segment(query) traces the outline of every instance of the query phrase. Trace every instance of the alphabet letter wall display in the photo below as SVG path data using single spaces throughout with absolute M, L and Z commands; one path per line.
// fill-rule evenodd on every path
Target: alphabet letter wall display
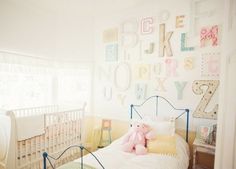
M 118 93 L 117 98 L 120 102 L 121 105 L 124 106 L 126 95 L 120 94 L 119 95 Z
M 152 41 L 140 41 L 141 54 L 144 55 L 149 55 L 154 53 L 154 49 L 155 43 Z
M 201 72 L 201 75 L 204 77 L 219 77 L 220 69 L 220 54 L 219 52 L 217 53 L 206 53 L 202 54 Z
M 201 29 L 200 38 L 201 47 L 204 47 L 211 44 L 213 46 L 217 46 L 218 44 L 218 27 L 216 24 L 215 26 L 209 27 L 204 27 Z
M 146 96 L 147 84 L 137 84 L 136 83 L 135 88 L 136 99 L 140 100 L 141 99 L 145 99 Z
M 153 70 L 155 77 L 158 76 L 160 76 L 162 71 L 162 67 L 163 67 L 162 63 L 158 63 L 153 66 Z
M 208 112 L 205 111 L 206 108 L 215 92 L 219 85 L 219 80 L 197 80 L 193 82 L 192 89 L 195 94 L 200 95 L 204 94 L 200 102 L 197 107 L 193 113 L 194 118 L 195 117 L 202 118 L 217 119 L 218 105 L 219 104 L 215 105 L 215 106 L 212 111 Z M 205 94 L 203 90 L 204 89 L 205 85 L 207 88 Z
M 145 17 L 147 18 L 142 18 L 141 21 L 141 34 L 149 34 L 153 33 L 154 28 L 153 24 L 154 22 L 152 17 Z
M 108 61 L 117 61 L 118 59 L 118 44 L 110 44 L 106 46 L 106 53 L 105 51 L 106 55 L 104 56 L 106 56 L 105 60 Z
M 194 47 L 187 47 L 187 44 L 186 33 L 181 33 L 181 51 L 193 51 L 194 49 Z
M 106 43 L 117 42 L 118 40 L 118 28 L 110 28 L 112 29 L 108 29 L 103 32 L 103 42 Z
M 176 59 L 167 59 L 165 60 L 166 68 L 166 75 L 167 77 L 174 76 L 174 77 L 178 75 L 177 74 L 176 70 L 178 66 L 178 63 Z
M 150 43 L 148 48 L 144 50 L 145 54 L 152 54 L 154 51 L 154 43 Z
M 221 1 L 208 0 L 192 0 L 191 4 L 190 25 L 191 34 L 195 36 L 199 33 L 200 30 L 199 25 L 201 25 L 200 21 L 203 20 L 204 22 L 204 18 L 207 18 L 209 20 L 210 17 L 217 17 L 215 16 L 220 15 L 220 11 L 219 8 L 221 5 Z M 214 3 L 212 2 L 214 1 Z
M 114 71 L 114 84 L 116 88 L 117 89 L 121 91 L 125 91 L 129 89 L 131 82 L 131 69 L 129 64 L 124 62 L 122 62 L 118 64 Z
M 104 86 L 103 89 L 103 98 L 108 101 L 110 101 L 112 98 L 112 87 L 110 86 Z
M 177 98 L 178 100 L 182 100 L 183 98 L 183 93 L 185 86 L 186 88 L 187 82 L 186 81 L 180 82 L 179 81 L 175 81 L 174 83 L 177 91 Z
M 193 64 L 194 61 L 192 57 L 186 57 L 184 60 L 184 66 L 185 70 L 192 70 L 194 66 L 194 62 Z
M 156 78 L 157 82 L 156 90 L 162 92 L 166 92 L 166 90 L 164 84 L 167 79 L 168 78 Z
M 129 61 L 127 62 L 138 61 L 136 60 L 141 59 L 141 51 L 138 49 L 142 47 L 138 47 L 140 46 L 140 42 L 137 47 L 133 48 L 126 49 L 122 48 L 121 47 L 119 51 L 121 51 L 121 55 L 118 55 L 122 58 L 119 58 L 119 61 Z
M 150 78 L 150 65 L 148 64 L 139 64 L 141 65 L 136 65 L 135 68 L 136 79 L 139 80 L 149 80 Z
M 112 70 L 111 66 L 106 66 L 105 68 L 101 67 L 98 68 L 99 76 L 99 80 L 111 81 L 112 77 L 111 79 L 112 75 Z
M 124 61 L 129 61 L 130 59 L 130 55 L 129 51 L 125 50 L 124 51 Z
M 170 43 L 170 39 L 173 33 L 174 32 L 167 32 L 165 35 L 165 24 L 160 24 L 159 37 L 159 56 L 163 57 L 165 53 L 166 50 L 167 56 L 172 56 L 172 52 Z
M 177 16 L 176 19 L 176 28 L 180 28 L 184 27 L 183 23 L 183 19 L 186 17 L 183 15 L 179 16 Z
M 158 18 L 161 23 L 162 23 L 168 20 L 170 16 L 170 14 L 168 10 L 164 10 L 160 12 Z
M 139 38 L 138 33 L 138 25 L 137 20 L 130 20 L 123 22 L 121 25 L 121 43 L 124 48 L 132 48 L 136 46 L 138 42 Z

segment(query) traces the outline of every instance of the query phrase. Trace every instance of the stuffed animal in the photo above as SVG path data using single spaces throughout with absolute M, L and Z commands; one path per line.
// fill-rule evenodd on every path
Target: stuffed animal
M 149 126 L 143 123 L 139 122 L 135 122 L 132 126 L 129 132 L 125 135 L 122 146 L 123 151 L 128 152 L 134 152 L 138 155 L 143 155 L 147 153 L 146 143 L 148 139 L 153 139 L 155 138 L 155 134 L 154 133 L 150 128 Z

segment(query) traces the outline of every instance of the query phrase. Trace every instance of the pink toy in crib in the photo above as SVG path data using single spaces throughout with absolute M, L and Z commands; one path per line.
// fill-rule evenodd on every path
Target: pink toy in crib
M 155 137 L 154 131 L 150 130 L 150 127 L 147 125 L 143 123 L 137 122 L 135 122 L 132 126 L 129 132 L 125 135 L 122 146 L 123 151 L 128 152 L 134 152 L 138 155 L 143 155 L 147 153 L 147 151 L 146 144 L 147 140 L 154 139 Z

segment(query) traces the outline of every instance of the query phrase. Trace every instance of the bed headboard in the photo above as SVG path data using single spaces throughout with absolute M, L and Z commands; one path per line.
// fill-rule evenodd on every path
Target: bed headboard
M 154 112 L 156 116 L 158 116 L 159 110 L 159 104 L 160 100 L 164 100 L 172 109 L 181 113 L 176 116 L 178 117 L 175 117 L 176 120 L 185 115 L 186 115 L 186 134 L 185 138 L 187 143 L 188 141 L 189 125 L 189 109 L 181 108 L 177 108 L 169 101 L 165 98 L 161 96 L 155 95 L 156 96 L 151 96 L 144 101 L 140 104 L 136 105 L 132 104 L 130 106 L 130 119 L 134 119 L 133 118 L 135 112 L 138 116 L 138 117 L 142 119 L 143 118 L 142 116 L 137 109 L 137 108 L 141 107 L 145 104 L 151 100 L 153 100 L 154 98 L 155 104 L 155 112 Z M 180 111 L 184 111 L 182 112 Z

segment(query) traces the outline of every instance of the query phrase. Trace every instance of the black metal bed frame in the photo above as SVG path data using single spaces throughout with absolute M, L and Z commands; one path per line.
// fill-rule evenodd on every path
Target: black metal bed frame
M 164 99 L 174 110 L 181 111 L 185 111 L 175 118 L 176 120 L 185 114 L 186 114 L 186 142 L 188 142 L 189 123 L 189 109 L 177 108 L 174 107 L 168 100 L 161 96 L 159 96 L 155 95 L 157 96 L 152 96 L 148 98 L 142 103 L 138 105 L 131 104 L 130 107 L 130 119 L 134 118 L 133 117 L 133 110 L 142 120 L 142 117 L 138 111 L 137 111 L 136 107 L 140 107 L 144 105 L 145 103 L 153 98 L 156 98 L 156 117 L 158 114 L 158 104 L 159 98 Z M 80 148 L 80 152 L 81 156 L 80 160 L 81 160 L 80 164 L 80 168 L 83 169 L 83 150 L 85 150 L 91 154 L 93 156 L 103 169 L 105 169 L 104 167 L 95 155 L 83 146 L 81 145 L 74 145 L 70 146 L 66 149 L 56 158 L 51 156 L 46 152 L 43 153 L 43 169 L 47 169 L 47 160 L 52 168 L 55 169 L 55 165 L 54 167 L 50 159 L 57 160 L 68 150 L 72 148 Z
M 47 152 L 44 152 L 42 156 L 43 156 L 43 169 L 47 169 L 47 159 L 49 163 L 52 168 L 53 169 L 55 169 L 55 167 L 52 163 L 50 159 L 57 160 L 61 158 L 65 152 L 72 148 L 79 148 L 80 150 L 81 157 L 80 160 L 80 169 L 84 169 L 83 160 L 83 150 L 85 150 L 92 155 L 102 168 L 105 169 L 101 162 L 99 160 L 95 155 L 82 145 L 74 145 L 70 146 L 67 148 L 57 157 L 56 158 L 49 155 L 48 154 Z
M 153 96 L 151 96 L 145 100 L 145 101 L 140 104 L 136 105 L 132 104 L 130 106 L 130 119 L 133 119 L 133 112 L 135 112 L 142 120 L 142 117 L 138 111 L 137 111 L 136 107 L 140 107 L 144 105 L 145 103 L 153 98 L 156 98 L 156 117 L 158 114 L 158 106 L 159 98 L 163 99 L 164 100 L 175 110 L 180 111 L 184 111 L 184 112 L 180 114 L 180 115 L 175 118 L 175 120 L 179 118 L 185 114 L 186 114 L 186 142 L 188 142 L 188 138 L 189 126 L 189 109 L 180 108 L 176 108 L 172 103 L 165 98 L 161 96 L 155 95 Z

